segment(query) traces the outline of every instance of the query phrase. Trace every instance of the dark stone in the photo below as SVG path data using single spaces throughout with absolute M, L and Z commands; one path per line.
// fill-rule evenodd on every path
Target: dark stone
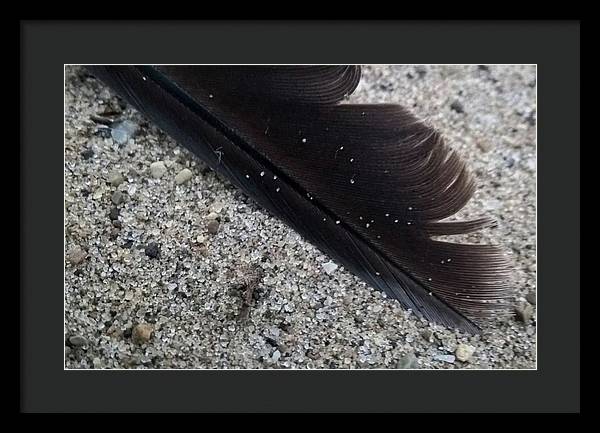
M 462 103 L 457 100 L 453 102 L 452 103 L 450 106 L 451 109 L 456 112 L 460 114 L 460 113 L 464 113 L 464 108 L 462 104 Z
M 530 305 L 520 305 L 515 308 L 515 311 L 517 319 L 522 322 L 527 323 L 533 317 L 534 311 L 533 307 Z
M 537 304 L 536 303 L 536 294 L 534 291 L 530 291 L 525 297 L 528 302 L 533 305 Z
M 429 342 L 431 341 L 433 336 L 433 332 L 429 329 L 424 329 L 426 330 L 421 331 L 421 334 L 422 338 Z
M 486 71 L 486 72 L 490 70 L 489 66 L 485 65 L 479 65 L 477 66 L 479 70 Z
M 219 222 L 216 220 L 211 220 L 207 225 L 207 229 L 210 234 L 215 234 L 218 232 L 219 228 Z
M 86 160 L 90 159 L 94 155 L 94 151 L 90 149 L 87 149 L 82 152 L 81 151 L 81 156 Z
M 160 253 L 160 247 L 158 243 L 152 242 L 145 247 L 145 253 L 148 257 L 153 258 L 155 259 L 159 257 Z
M 271 346 L 277 348 L 278 346 L 278 342 L 272 338 L 268 337 L 265 337 L 265 341 Z
M 95 130 L 94 135 L 98 136 L 102 138 L 111 138 L 111 129 L 107 127 L 100 127 Z
M 119 209 L 116 207 L 112 207 L 109 213 L 109 218 L 114 221 L 115 220 L 117 220 L 119 216 Z

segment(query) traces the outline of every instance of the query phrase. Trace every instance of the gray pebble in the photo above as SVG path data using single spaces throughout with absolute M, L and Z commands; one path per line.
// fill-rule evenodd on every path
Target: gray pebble
M 109 213 L 109 218 L 112 220 L 117 220 L 119 216 L 119 209 L 116 207 L 112 207 Z
M 114 186 L 118 186 L 124 182 L 125 180 L 124 176 L 119 172 L 117 171 L 112 171 L 108 176 L 108 180 L 111 185 Z
M 76 336 L 71 336 L 69 339 L 70 344 L 77 347 L 83 346 L 88 344 L 88 343 L 87 339 L 80 335 L 74 335 Z
M 455 355 L 435 355 L 433 358 L 434 360 L 441 361 L 449 363 L 454 363 L 456 358 Z
M 87 256 L 87 255 L 86 251 L 81 248 L 80 246 L 76 245 L 68 252 L 67 257 L 70 263 L 74 265 L 77 265 L 83 262 Z
M 487 140 L 481 139 L 476 142 L 476 146 L 484 153 L 486 153 L 492 150 L 492 146 L 490 142 Z
M 524 305 L 520 305 L 515 308 L 515 311 L 517 319 L 522 322 L 527 323 L 533 316 L 534 310 L 533 306 L 526 304 Z
M 179 172 L 176 176 L 174 181 L 178 184 L 182 184 L 188 181 L 192 178 L 192 174 L 191 170 L 185 168 Z
M 125 194 L 119 191 L 116 191 L 112 194 L 111 199 L 112 203 L 116 205 L 118 205 L 124 202 L 125 200 Z
M 430 329 L 426 329 L 421 332 L 421 334 L 422 338 L 427 341 L 430 342 L 432 342 L 433 333 Z
M 159 161 L 152 163 L 150 166 L 150 172 L 152 177 L 155 178 L 159 178 L 163 176 L 167 171 L 167 167 L 163 161 Z
M 218 233 L 220 224 L 219 223 L 217 220 L 210 220 L 207 225 L 207 229 L 210 234 L 214 234 Z
M 418 367 L 417 359 L 414 353 L 411 352 L 401 358 L 398 362 L 396 366 L 397 369 L 413 369 Z
M 525 297 L 528 302 L 533 305 L 536 305 L 536 292 L 534 291 L 530 291 Z

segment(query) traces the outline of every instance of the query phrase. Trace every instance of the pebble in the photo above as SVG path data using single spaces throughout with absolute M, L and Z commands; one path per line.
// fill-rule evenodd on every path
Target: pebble
M 528 302 L 533 305 L 536 305 L 536 292 L 532 291 L 530 291 L 525 297 Z
M 94 151 L 90 149 L 87 149 L 82 152 L 81 151 L 81 156 L 86 160 L 90 159 L 94 155 Z
M 125 177 L 119 172 L 117 171 L 112 171 L 108 176 L 108 180 L 111 185 L 117 187 L 125 181 Z
M 398 362 L 396 366 L 397 369 L 413 369 L 418 367 L 417 359 L 414 353 L 411 352 L 401 358 Z
M 426 74 L 427 73 L 427 69 L 423 66 L 419 66 L 415 67 L 415 72 L 418 74 L 419 78 L 423 78 Z
M 323 269 L 327 274 L 331 274 L 337 270 L 338 267 L 339 266 L 331 261 L 329 261 L 323 264 L 322 265 Z
M 191 170 L 185 168 L 179 172 L 176 176 L 174 181 L 178 184 L 182 184 L 188 181 L 192 178 L 192 174 Z
M 124 202 L 125 200 L 125 194 L 119 191 L 116 191 L 112 194 L 111 199 L 112 203 L 116 205 L 118 205 Z
M 476 143 L 477 148 L 478 148 L 484 153 L 486 153 L 492 150 L 492 146 L 490 142 L 490 141 L 481 139 L 483 140 L 478 140 Z
M 220 224 L 219 223 L 216 219 L 212 219 L 214 220 L 210 220 L 207 225 L 207 229 L 210 234 L 214 234 L 218 233 Z
M 130 120 L 126 120 L 116 124 L 112 128 L 111 133 L 113 140 L 119 144 L 124 144 L 128 142 L 130 138 L 134 136 L 138 129 L 138 125 Z
M 109 213 L 109 218 L 112 220 L 117 220 L 119 216 L 119 209 L 116 207 L 112 207 Z
M 68 253 L 68 259 L 71 264 L 76 265 L 77 265 L 83 262 L 87 256 L 87 252 L 80 247 L 81 246 L 75 245 Z
M 524 305 L 520 305 L 515 308 L 515 311 L 517 319 L 522 322 L 527 323 L 533 316 L 534 310 L 533 306 L 532 306 L 528 304 Z
M 157 179 L 163 176 L 167 171 L 167 167 L 166 167 L 164 162 L 162 161 L 158 161 L 153 163 L 150 165 L 150 172 L 152 177 Z
M 464 108 L 461 102 L 456 100 L 457 101 L 452 102 L 452 103 L 450 106 L 451 109 L 456 112 L 460 114 L 460 113 L 464 113 Z
M 449 363 L 454 363 L 456 358 L 455 355 L 435 355 L 433 358 L 434 360 L 441 361 Z
M 210 205 L 209 210 L 212 213 L 217 213 L 217 214 L 221 212 L 224 206 L 223 205 L 221 202 L 215 202 Z
M 430 329 L 426 329 L 421 332 L 421 334 L 422 338 L 427 341 L 430 342 L 432 342 L 433 333 Z
M 118 227 L 112 227 L 110 233 L 110 238 L 113 240 L 117 239 L 119 235 L 120 231 L 120 228 Z M 117 222 L 115 221 L 114 221 L 112 222 Z
M 213 212 L 209 213 L 206 218 L 211 221 L 213 220 L 217 220 L 219 219 L 219 215 L 217 213 Z
M 147 343 L 151 338 L 154 329 L 152 325 L 144 323 L 140 323 L 133 328 L 132 333 L 132 339 L 135 343 L 142 344 Z
M 76 336 L 71 336 L 69 339 L 70 344 L 77 347 L 83 346 L 88 344 L 88 343 L 87 339 L 80 335 L 74 335 Z
M 281 355 L 281 354 L 279 350 L 275 350 L 272 356 L 272 358 L 273 362 L 277 362 L 280 359 Z
M 144 250 L 146 255 L 151 258 L 155 259 L 159 257 L 160 253 L 160 247 L 158 243 L 154 242 L 152 242 L 147 245 Z
M 471 357 L 475 351 L 475 347 L 472 346 L 467 344 L 462 344 L 462 343 L 457 346 L 455 353 L 456 359 L 463 362 L 467 362 Z
M 102 368 L 102 361 L 97 357 L 95 357 L 92 362 L 95 369 L 99 369 Z

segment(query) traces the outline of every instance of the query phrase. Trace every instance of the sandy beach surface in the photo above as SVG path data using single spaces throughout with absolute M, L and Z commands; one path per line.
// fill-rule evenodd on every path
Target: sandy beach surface
M 142 369 L 166 368 L 399 369 L 535 369 L 536 363 L 536 66 L 489 65 L 443 66 L 364 66 L 361 84 L 349 100 L 364 103 L 400 103 L 440 130 L 454 149 L 467 161 L 479 185 L 474 198 L 458 216 L 468 217 L 490 215 L 498 220 L 498 227 L 455 238 L 459 240 L 503 244 L 514 265 L 513 281 L 517 291 L 514 317 L 489 321 L 480 335 L 471 336 L 423 321 L 348 272 L 261 208 L 176 143 L 79 66 L 65 67 L 65 367 L 69 369 L 111 368 Z M 101 114 L 110 114 L 119 121 L 110 127 L 98 122 Z

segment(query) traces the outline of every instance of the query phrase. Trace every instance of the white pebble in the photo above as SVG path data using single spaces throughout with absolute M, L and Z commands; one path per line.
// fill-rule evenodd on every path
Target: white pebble
M 460 361 L 465 362 L 469 360 L 475 351 L 475 347 L 465 344 L 459 344 L 456 349 L 455 354 L 456 358 Z
M 155 178 L 159 178 L 163 176 L 167 171 L 167 167 L 166 167 L 164 162 L 162 161 L 158 161 L 153 163 L 150 165 L 150 172 L 152 177 Z
M 338 267 L 338 265 L 330 261 L 325 263 L 322 266 L 324 270 L 327 274 L 330 274 L 336 271 Z

